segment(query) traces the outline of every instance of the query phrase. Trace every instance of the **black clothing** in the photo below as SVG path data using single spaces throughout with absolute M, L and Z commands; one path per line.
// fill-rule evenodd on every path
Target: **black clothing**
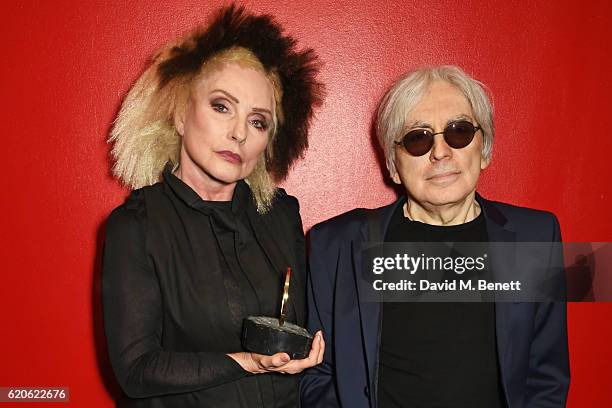
M 426 407 L 493 408 L 502 406 L 503 397 L 500 391 L 495 333 L 495 316 L 494 303 L 386 302 L 383 305 L 378 384 L 378 403 L 379 408 L 402 407 Z M 436 226 L 410 220 L 404 217 L 402 206 L 398 206 L 389 225 L 384 242 L 488 242 L 485 220 L 482 213 L 475 219 L 467 223 L 454 226 Z
M 123 406 L 163 407 L 296 407 L 298 399 L 298 376 L 275 374 L 250 375 L 225 353 L 241 352 L 240 336 L 243 318 L 250 315 L 278 316 L 284 274 L 288 265 L 293 268 L 287 320 L 305 325 L 304 277 L 305 265 L 303 232 L 296 199 L 279 190 L 271 210 L 265 215 L 258 214 L 248 186 L 244 181 L 238 182 L 231 202 L 205 202 L 188 186 L 166 170 L 163 182 L 134 191 L 125 203 L 113 211 L 108 220 L 103 265 L 103 295 L 105 326 L 110 359 L 119 382 L 129 398 Z
M 300 380 L 301 401 L 304 408 L 326 407 L 376 408 L 379 400 L 377 380 L 379 375 L 381 328 L 383 302 L 377 302 L 361 283 L 371 285 L 372 265 L 362 253 L 372 250 L 372 245 L 384 240 L 395 211 L 406 202 L 403 196 L 391 204 L 375 209 L 355 209 L 314 226 L 310 230 L 309 278 L 307 282 L 308 314 L 308 329 L 312 332 L 323 330 L 327 339 L 323 362 L 305 371 Z M 509 407 L 565 407 L 570 380 L 566 304 L 562 302 L 495 302 L 495 333 L 502 386 Z M 475 198 L 483 213 L 488 237 L 490 243 L 561 242 L 560 226 L 554 214 L 488 200 L 476 193 Z M 488 265 L 490 276 L 512 276 L 517 263 L 504 261 L 509 254 L 501 246 L 484 243 L 490 260 Z M 557 266 L 563 263 L 562 251 L 552 250 L 547 263 L 543 265 L 539 260 L 527 261 L 526 270 L 538 274 L 543 267 L 562 277 L 564 272 Z M 375 239 L 377 229 L 383 237 Z

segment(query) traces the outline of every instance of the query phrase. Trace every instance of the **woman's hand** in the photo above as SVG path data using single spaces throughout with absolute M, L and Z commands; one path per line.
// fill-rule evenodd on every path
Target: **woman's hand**
M 254 374 L 273 372 L 277 372 L 285 374 L 296 374 L 302 372 L 304 369 L 312 367 L 322 362 L 325 347 L 322 332 L 318 331 L 315 335 L 308 358 L 291 360 L 287 353 L 277 353 L 270 356 L 255 353 L 245 352 L 231 353 L 227 355 L 234 359 L 244 370 Z

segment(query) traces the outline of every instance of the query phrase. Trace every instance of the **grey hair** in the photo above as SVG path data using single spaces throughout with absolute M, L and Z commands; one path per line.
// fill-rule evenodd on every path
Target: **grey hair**
M 454 86 L 463 93 L 470 105 L 478 125 L 482 128 L 483 138 L 482 156 L 486 161 L 490 161 L 492 153 L 494 134 L 493 107 L 487 94 L 487 89 L 485 85 L 467 74 L 457 66 L 449 65 L 421 68 L 407 73 L 394 83 L 384 96 L 377 112 L 376 131 L 378 140 L 384 151 L 387 168 L 391 176 L 396 175 L 395 158 L 395 141 L 401 138 L 405 132 L 406 118 L 419 102 L 432 83 L 437 80 L 442 80 Z

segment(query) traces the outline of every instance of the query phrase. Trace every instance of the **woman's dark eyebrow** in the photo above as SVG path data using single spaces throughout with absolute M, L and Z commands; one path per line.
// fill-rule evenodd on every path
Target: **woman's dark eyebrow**
M 272 112 L 268 109 L 262 108 L 253 108 L 252 110 L 255 112 L 262 113 L 266 113 L 271 116 L 272 116 Z
M 239 104 L 240 103 L 238 99 L 234 96 L 229 93 L 228 92 L 221 89 L 215 89 L 211 91 L 211 93 L 218 92 L 223 94 L 232 101 L 237 104 Z
M 234 103 L 238 104 L 240 103 L 238 99 L 227 91 L 220 89 L 215 89 L 210 92 L 213 93 L 218 92 L 223 94 Z M 272 112 L 268 109 L 262 108 L 253 108 L 254 113 L 255 112 L 262 113 L 266 113 L 271 116 L 272 116 Z

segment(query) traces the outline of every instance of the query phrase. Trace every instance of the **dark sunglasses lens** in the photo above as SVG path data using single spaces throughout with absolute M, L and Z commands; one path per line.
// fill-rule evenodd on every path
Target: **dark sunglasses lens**
M 433 144 L 433 137 L 431 132 L 427 130 L 420 129 L 408 132 L 404 137 L 402 141 L 403 145 L 407 152 L 414 156 L 421 156 L 425 154 L 432 148 Z
M 473 125 L 469 122 L 465 121 L 451 123 L 445 130 L 444 133 L 445 140 L 447 144 L 451 147 L 456 149 L 463 148 L 469 145 L 473 138 L 475 133 L 475 129 Z

